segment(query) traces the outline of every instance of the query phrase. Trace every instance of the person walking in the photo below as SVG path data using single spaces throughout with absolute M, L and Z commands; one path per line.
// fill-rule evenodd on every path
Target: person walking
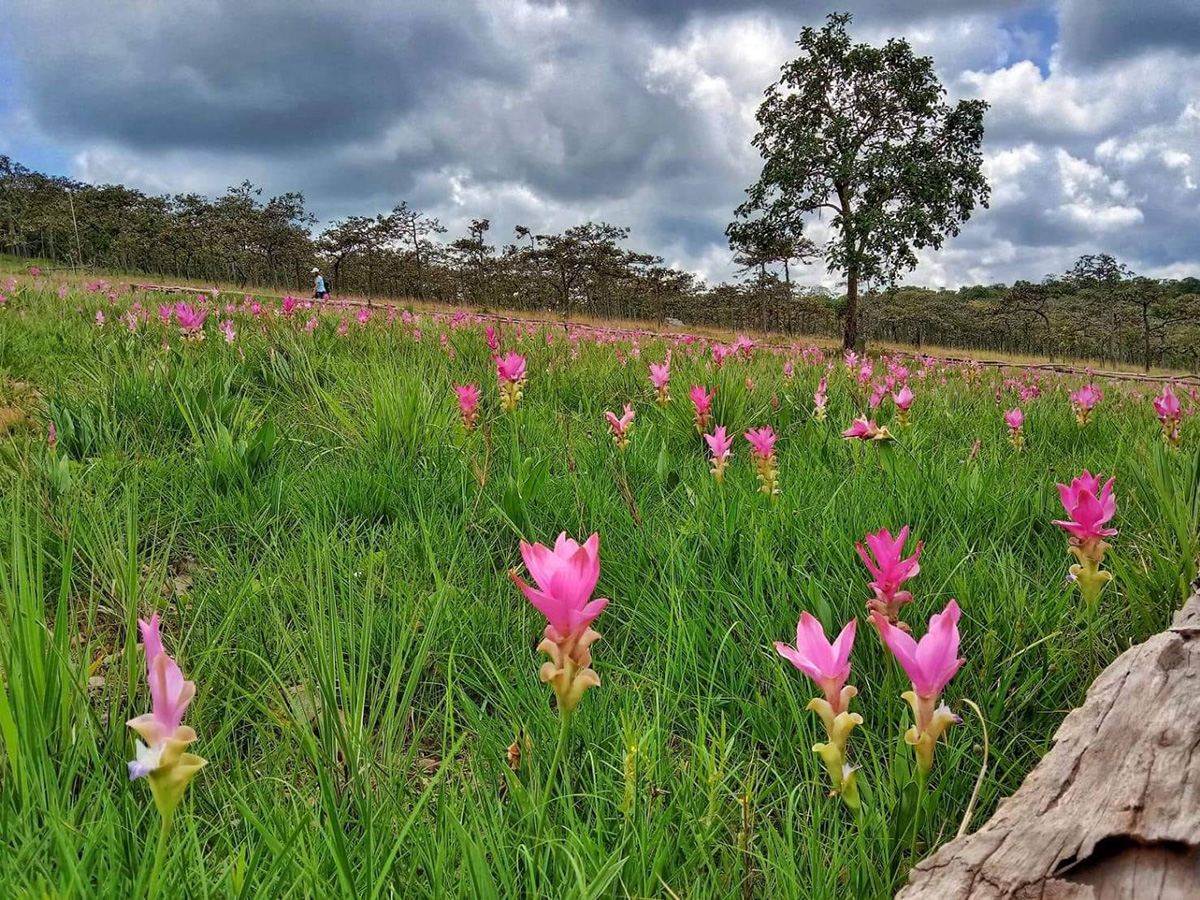
M 313 299 L 324 300 L 328 298 L 329 294 L 325 280 L 318 267 L 313 267 L 311 273 L 314 277 L 314 288 Z

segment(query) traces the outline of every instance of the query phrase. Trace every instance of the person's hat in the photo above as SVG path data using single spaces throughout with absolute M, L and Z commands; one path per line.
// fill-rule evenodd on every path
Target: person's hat
M 314 274 L 319 273 L 319 268 L 315 267 L 314 266 L 311 270 L 311 274 L 312 272 Z

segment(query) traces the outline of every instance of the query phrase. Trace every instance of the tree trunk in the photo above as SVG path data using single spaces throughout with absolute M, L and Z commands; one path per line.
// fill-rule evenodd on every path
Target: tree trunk
M 977 833 L 951 841 L 911 871 L 909 885 L 896 896 L 900 900 L 1194 900 L 1200 892 L 1200 716 L 1200 581 L 1169 629 L 1124 652 L 1093 682 L 1083 706 L 1071 712 L 1056 733 L 1054 746 L 1015 793 Z
M 858 328 L 858 276 L 856 270 L 850 269 L 847 274 L 846 315 L 844 331 L 843 347 L 847 350 L 854 350 L 857 346 L 859 337 Z
M 1148 312 L 1148 304 L 1142 303 L 1142 318 L 1144 345 L 1144 372 L 1148 374 L 1151 368 L 1151 345 L 1150 326 Z

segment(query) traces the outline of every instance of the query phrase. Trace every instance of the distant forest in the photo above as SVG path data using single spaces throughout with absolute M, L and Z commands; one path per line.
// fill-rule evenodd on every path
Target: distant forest
M 320 264 L 336 294 L 422 299 L 488 308 L 692 324 L 834 337 L 841 334 L 845 298 L 825 290 L 791 283 L 797 260 L 784 254 L 757 253 L 732 243 L 742 279 L 713 286 L 664 264 L 662 257 L 628 248 L 629 228 L 589 221 L 558 233 L 540 233 L 535 226 L 518 226 L 505 244 L 484 218 L 473 220 L 466 235 L 451 237 L 437 220 L 402 202 L 383 215 L 346 217 L 319 232 L 298 191 L 267 198 L 247 181 L 213 200 L 196 194 L 154 196 L 120 185 L 96 186 L 33 171 L 0 155 L 0 252 L 58 264 L 308 292 L 310 267 Z M 866 339 L 1112 362 L 1200 369 L 1200 278 L 1165 280 L 1140 277 L 1109 255 L 1084 255 L 1069 271 L 1033 281 L 942 290 L 878 285 L 861 296 L 861 333 Z

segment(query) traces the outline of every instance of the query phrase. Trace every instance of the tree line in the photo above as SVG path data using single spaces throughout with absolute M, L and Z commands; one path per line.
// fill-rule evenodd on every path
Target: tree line
M 154 196 L 120 185 L 96 186 L 34 172 L 0 155 L 0 249 L 9 254 L 69 267 L 126 271 L 164 278 L 179 277 L 296 292 L 307 290 L 311 265 L 320 264 L 337 294 L 423 299 L 490 309 L 507 308 L 558 316 L 577 315 L 828 336 L 845 333 L 847 294 L 794 283 L 794 267 L 813 251 L 802 244 L 771 244 L 731 228 L 734 257 L 742 278 L 713 286 L 663 263 L 661 257 L 627 248 L 629 228 L 590 221 L 553 234 L 518 225 L 507 243 L 496 245 L 488 219 L 472 220 L 465 235 L 450 239 L 438 220 L 402 202 L 385 215 L 348 217 L 313 234 L 314 219 L 298 192 L 268 198 L 247 182 L 212 200 L 195 194 Z M 1069 271 L 1034 281 L 939 290 L 912 286 L 878 287 L 862 293 L 858 330 L 865 339 L 934 346 L 1200 369 L 1200 278 L 1164 280 L 1141 277 L 1109 255 L 1083 256 Z

